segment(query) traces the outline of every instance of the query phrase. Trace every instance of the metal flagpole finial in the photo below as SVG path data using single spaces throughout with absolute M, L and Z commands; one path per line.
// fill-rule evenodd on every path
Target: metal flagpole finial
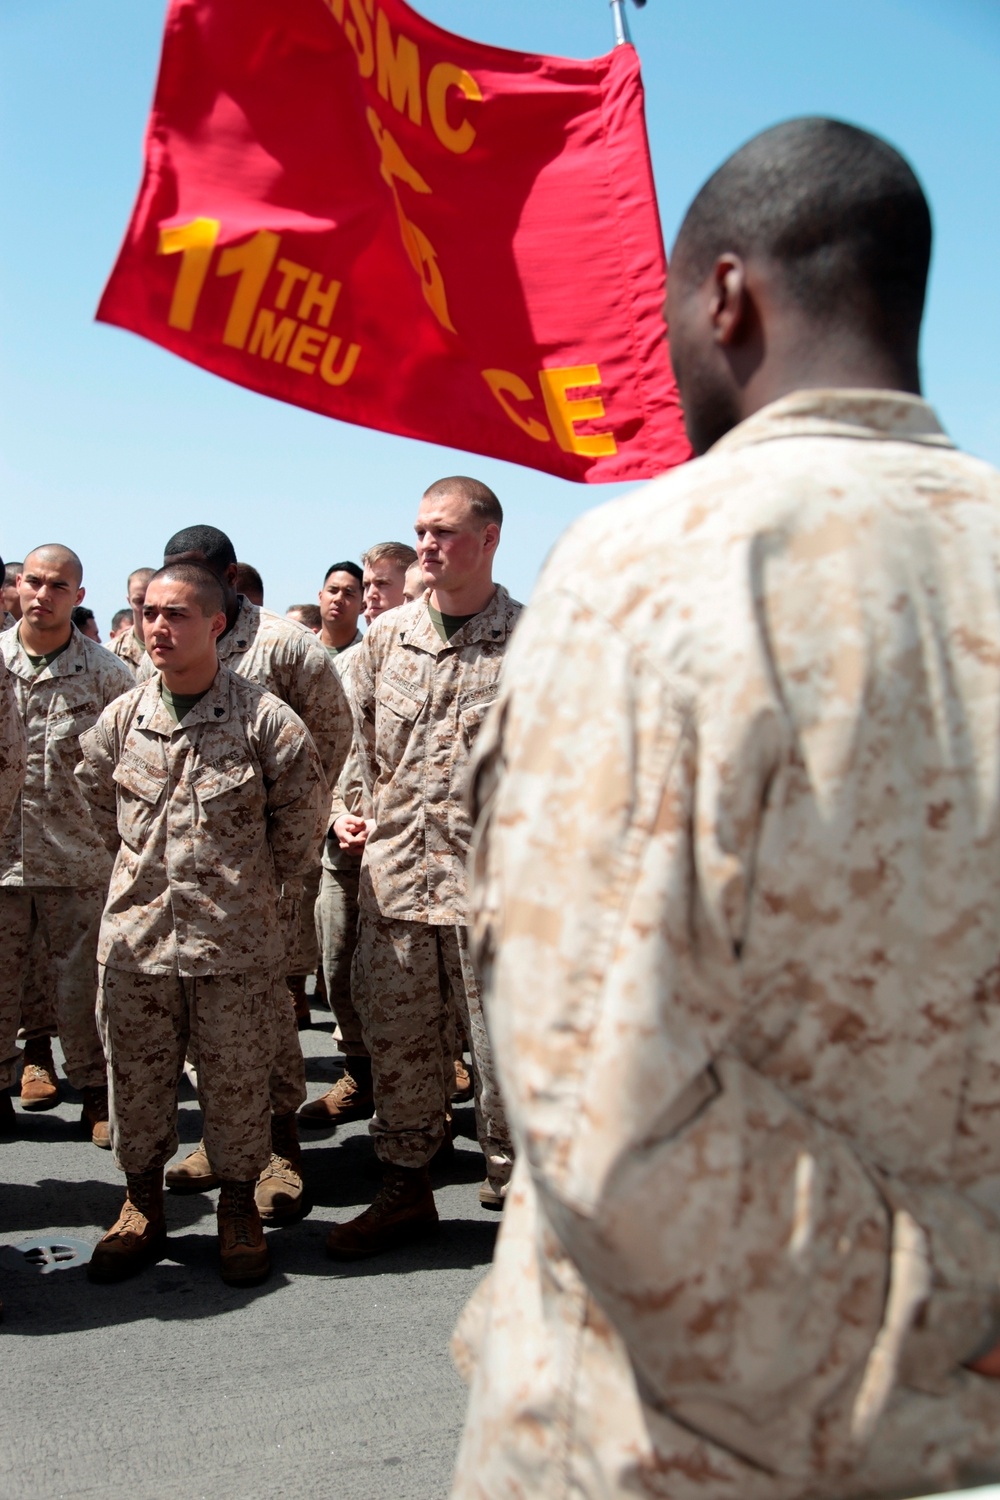
M 615 45 L 631 44 L 631 38 L 628 26 L 625 8 L 625 0 L 609 0 L 612 11 L 615 31 Z M 633 0 L 638 8 L 645 6 L 646 0 Z

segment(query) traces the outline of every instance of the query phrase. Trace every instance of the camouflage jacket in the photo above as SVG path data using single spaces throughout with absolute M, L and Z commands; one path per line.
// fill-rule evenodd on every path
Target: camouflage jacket
M 26 737 L 24 725 L 18 707 L 14 685 L 3 659 L 0 656 L 0 834 L 2 834 L 20 793 L 24 778 L 26 761 Z
M 85 801 L 73 773 L 79 757 L 79 736 L 95 723 L 104 708 L 134 684 L 131 672 L 106 649 L 85 637 L 74 626 L 69 647 L 53 661 L 36 674 L 15 630 L 0 634 L 0 653 L 9 671 L 27 740 L 27 763 L 22 795 L 0 838 L 0 885 L 86 888 L 106 884 L 112 863 L 91 822 Z
M 478 1360 L 455 1500 L 518 1495 L 792 1500 L 923 1493 L 1000 1475 L 1000 1385 L 963 1367 L 1000 1338 L 1000 474 L 955 450 L 922 400 L 886 392 L 806 391 L 783 398 L 735 428 L 705 457 L 581 519 L 555 551 L 512 648 L 499 702 L 477 745 L 478 824 L 471 897 L 490 1028 L 519 1158 L 491 1282 L 468 1313 L 458 1347 Z
M 445 643 L 434 628 L 424 599 L 407 604 L 377 617 L 358 650 L 351 678 L 361 773 L 370 795 L 376 825 L 364 849 L 363 876 L 383 916 L 442 925 L 464 923 L 467 918 L 465 865 L 472 830 L 463 798 L 473 743 L 498 689 L 504 657 L 521 608 L 500 586 L 489 604 Z
M 306 725 L 317 747 L 328 784 L 335 785 L 353 739 L 351 713 L 340 679 L 315 635 L 296 623 L 255 606 L 240 595 L 238 614 L 233 626 L 217 643 L 219 662 L 287 703 Z M 147 653 L 136 675 L 141 683 L 155 671 Z
M 129 625 L 122 633 L 109 643 L 108 648 L 132 669 L 133 674 L 137 673 L 147 654 L 135 634 L 134 625 Z
M 80 742 L 84 758 L 76 773 L 106 845 L 116 856 L 100 937 L 98 960 L 112 967 L 149 973 L 218 974 L 283 964 L 284 944 L 276 910 L 279 885 L 306 872 L 316 861 L 326 819 L 328 792 L 316 749 L 301 720 L 277 698 L 222 667 L 211 689 L 178 725 L 162 705 L 159 673 L 114 703 Z
M 330 827 L 323 846 L 322 865 L 331 870 L 358 870 L 363 856 L 342 850 L 333 831 L 333 825 L 337 818 L 347 813 L 368 818 L 372 816 L 370 799 L 364 785 L 357 746 L 353 743 L 331 796 Z M 352 683 L 353 665 L 357 657 L 356 648 L 364 638 L 359 632 L 350 648 L 339 653 L 332 661 L 342 683 L 349 702 L 353 703 Z

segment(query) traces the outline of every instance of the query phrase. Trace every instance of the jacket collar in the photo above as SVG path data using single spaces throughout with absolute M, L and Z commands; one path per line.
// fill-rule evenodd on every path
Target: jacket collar
M 38 682 L 63 677 L 72 677 L 86 672 L 90 664 L 88 658 L 88 648 L 86 637 L 73 625 L 69 645 L 55 660 L 36 671 L 21 641 L 19 626 L 12 636 L 13 653 L 7 658 L 8 669 L 14 675 L 27 680 Z
M 399 630 L 399 640 L 409 645 L 435 655 L 476 643 L 502 641 L 510 634 L 510 595 L 502 585 L 497 585 L 493 597 L 488 605 L 459 629 L 447 642 L 442 640 L 431 618 L 425 602 L 412 621 L 405 622 Z
M 761 442 L 784 437 L 827 436 L 884 441 L 889 440 L 909 442 L 950 449 L 954 446 L 943 430 L 932 408 L 921 398 L 901 392 L 883 390 L 817 389 L 793 392 L 768 405 L 736 426 L 709 450 L 711 454 L 733 451 Z
M 238 595 L 239 605 L 236 619 L 231 630 L 227 631 L 216 643 L 220 662 L 225 660 L 232 654 L 245 652 L 252 642 L 259 628 L 260 608 L 254 605 L 243 595 Z
M 219 670 L 211 687 L 180 724 L 175 722 L 162 701 L 161 690 L 162 677 L 158 671 L 145 681 L 133 718 L 133 723 L 146 731 L 168 737 L 179 731 L 187 730 L 200 723 L 220 724 L 229 721 L 233 716 L 231 697 L 232 672 L 220 664 Z

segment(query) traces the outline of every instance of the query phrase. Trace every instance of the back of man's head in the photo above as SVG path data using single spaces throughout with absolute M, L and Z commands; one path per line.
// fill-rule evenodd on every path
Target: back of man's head
M 238 561 L 236 584 L 237 590 L 253 603 L 260 607 L 264 605 L 264 587 L 261 575 L 253 565 Z
M 787 294 L 807 318 L 819 324 L 850 325 L 868 339 L 916 357 L 931 250 L 931 214 L 919 182 L 905 159 L 889 143 L 851 124 L 820 117 L 791 120 L 763 132 L 744 145 L 711 176 L 692 202 L 678 235 L 673 254 L 673 274 L 698 283 L 706 278 L 723 252 L 778 264 Z
M 164 561 L 193 554 L 198 555 L 207 567 L 221 579 L 227 568 L 238 563 L 235 550 L 228 536 L 216 528 L 206 525 L 195 525 L 183 529 L 173 535 L 166 545 L 164 551 Z

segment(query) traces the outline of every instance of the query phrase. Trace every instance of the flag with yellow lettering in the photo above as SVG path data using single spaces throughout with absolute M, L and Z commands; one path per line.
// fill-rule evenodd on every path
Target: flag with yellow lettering
M 221 377 L 334 418 L 509 460 L 576 481 L 649 478 L 689 456 L 662 323 L 666 266 L 646 136 L 638 58 L 629 45 L 591 62 L 526 55 L 471 42 L 437 28 L 400 0 L 170 0 L 158 87 L 147 134 L 145 173 L 130 226 L 97 318 L 134 331 Z

